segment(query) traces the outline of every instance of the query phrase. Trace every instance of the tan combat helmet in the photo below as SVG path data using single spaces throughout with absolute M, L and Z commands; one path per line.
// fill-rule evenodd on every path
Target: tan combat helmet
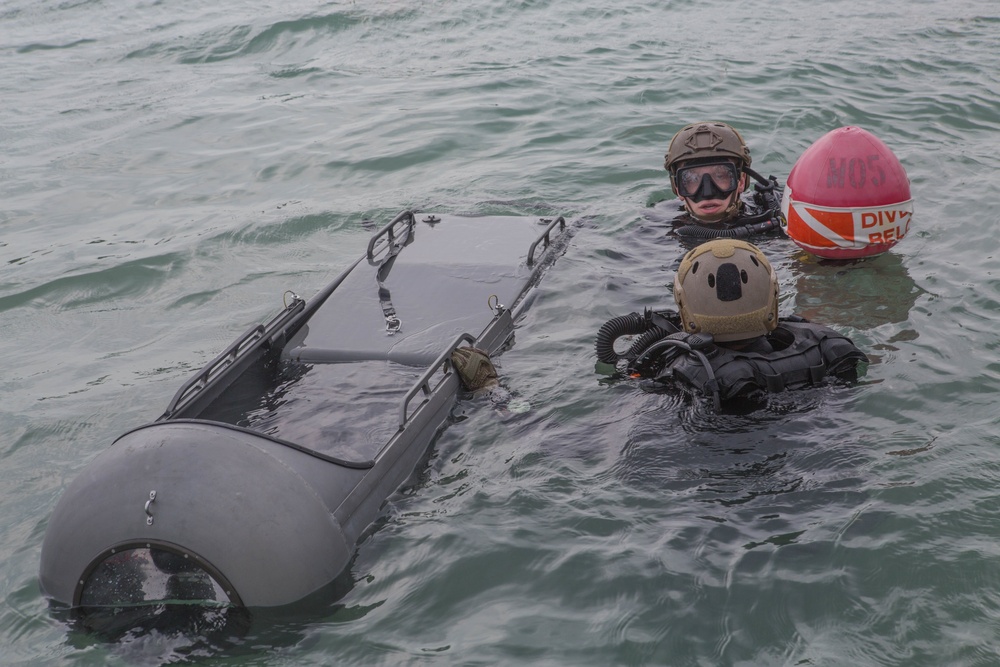
M 720 342 L 744 340 L 764 335 L 775 329 L 778 323 L 778 284 L 776 274 L 761 250 L 748 242 L 732 239 L 716 239 L 698 246 L 684 256 L 674 280 L 674 295 L 684 330 L 689 333 L 707 333 Z
M 752 159 L 749 148 L 738 131 L 728 124 L 714 121 L 704 121 L 687 125 L 677 132 L 671 140 L 665 158 L 664 166 L 671 174 L 671 182 L 678 163 L 693 160 L 707 160 L 726 158 L 735 159 L 740 168 L 751 166 Z

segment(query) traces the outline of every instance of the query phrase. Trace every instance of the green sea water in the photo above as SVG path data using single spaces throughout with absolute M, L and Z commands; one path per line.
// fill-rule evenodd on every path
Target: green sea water
M 1000 207 L 1000 7 L 993 0 L 788 2 L 528 0 L 318 2 L 245 0 L 3 0 L 0 17 L 0 665 L 204 664 L 224 665 L 1000 665 L 1000 359 L 997 225 Z M 548 273 L 498 370 L 528 412 L 502 416 L 480 401 L 463 402 L 412 481 L 388 500 L 376 525 L 359 546 L 344 587 L 291 609 L 255 612 L 239 632 L 160 630 L 106 640 L 54 614 L 38 588 L 39 552 L 49 517 L 65 486 L 122 431 L 157 418 L 179 385 L 243 331 L 278 311 L 288 288 L 308 298 L 364 251 L 371 225 L 407 208 L 463 213 L 564 215 L 573 222 L 573 241 Z M 805 148 L 831 129 L 852 124 L 874 133 L 896 153 L 910 176 L 915 212 L 911 233 L 885 256 L 848 266 L 822 264 L 782 238 L 762 243 L 782 281 L 781 313 L 797 312 L 849 335 L 873 360 L 860 384 L 783 394 L 759 414 L 717 416 L 709 407 L 611 380 L 595 370 L 594 334 L 609 317 L 666 305 L 680 247 L 643 213 L 672 194 L 661 162 L 671 135 L 684 124 L 701 119 L 726 119 L 745 133 L 757 170 L 784 179 Z

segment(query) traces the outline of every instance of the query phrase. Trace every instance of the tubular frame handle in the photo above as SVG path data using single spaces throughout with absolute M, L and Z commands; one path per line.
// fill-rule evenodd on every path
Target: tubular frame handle
M 530 268 L 534 263 L 534 254 L 537 247 L 540 243 L 544 242 L 544 248 L 548 248 L 551 243 L 550 234 L 552 229 L 559 224 L 560 230 L 565 230 L 566 222 L 564 216 L 560 216 L 549 223 L 544 231 L 531 245 L 528 251 L 527 264 Z
M 399 418 L 399 431 L 403 430 L 410 418 L 408 411 L 409 404 L 421 391 L 425 398 L 439 387 L 441 383 L 449 377 L 454 371 L 450 356 L 456 348 L 464 342 L 475 345 L 477 339 L 467 332 L 459 335 L 429 367 L 411 388 L 404 397 L 400 407 Z M 431 388 L 430 381 L 440 371 L 445 375 Z
M 369 241 L 367 248 L 367 257 L 369 262 L 373 262 L 375 254 L 375 246 L 382 237 L 387 237 L 388 245 L 395 241 L 395 237 L 396 225 L 405 221 L 410 231 L 412 231 L 415 224 L 415 217 L 412 211 L 406 210 L 397 215 L 394 219 L 373 234 Z

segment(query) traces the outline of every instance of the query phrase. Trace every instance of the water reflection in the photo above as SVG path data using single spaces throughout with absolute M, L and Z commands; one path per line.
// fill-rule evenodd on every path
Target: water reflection
M 868 259 L 840 261 L 819 259 L 803 251 L 796 251 L 788 264 L 795 289 L 794 312 L 812 321 L 834 327 L 851 327 L 861 330 L 869 330 L 885 324 L 896 324 L 906 322 L 916 301 L 924 292 L 909 275 L 900 255 L 891 253 Z

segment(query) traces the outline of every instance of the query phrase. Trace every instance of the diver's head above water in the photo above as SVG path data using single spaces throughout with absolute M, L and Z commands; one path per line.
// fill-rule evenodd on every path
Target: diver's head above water
M 760 249 L 744 241 L 732 239 L 716 239 L 698 246 L 684 256 L 674 280 L 674 297 L 679 311 L 681 324 L 686 333 L 710 333 L 717 343 L 733 345 L 763 336 L 775 329 L 778 323 L 778 282 L 775 272 Z
M 696 221 L 709 224 L 730 221 L 740 214 L 740 194 L 746 189 L 748 182 L 744 169 L 751 164 L 750 151 L 739 132 L 729 125 L 719 122 L 699 122 L 685 126 L 672 137 L 664 164 L 670 175 L 672 189 L 684 204 L 686 210 Z

